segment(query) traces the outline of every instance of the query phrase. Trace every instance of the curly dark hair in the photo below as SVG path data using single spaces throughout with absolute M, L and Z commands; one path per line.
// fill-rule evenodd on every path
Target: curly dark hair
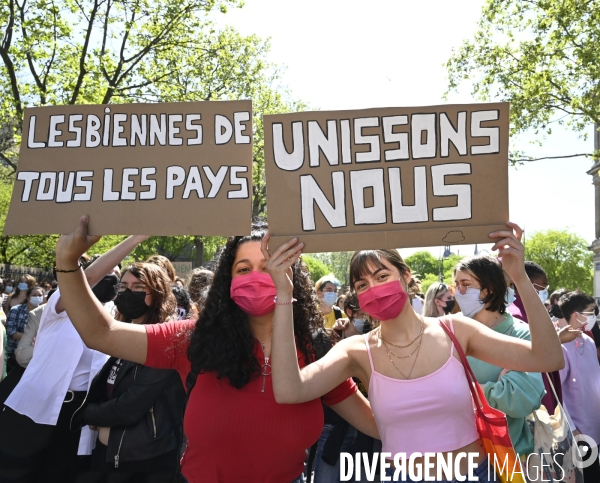
M 188 353 L 192 369 L 197 374 L 216 371 L 218 378 L 228 378 L 233 387 L 240 388 L 261 375 L 261 367 L 254 354 L 256 341 L 252 334 L 248 317 L 230 297 L 231 274 L 238 247 L 246 242 L 260 242 L 267 232 L 261 230 L 244 237 L 238 236 L 229 238 L 221 254 L 212 285 L 209 290 L 203 311 L 199 317 L 191 337 Z M 314 355 L 311 342 L 311 332 L 322 326 L 323 320 L 318 308 L 318 301 L 313 292 L 312 285 L 306 265 L 299 260 L 293 265 L 293 297 L 298 300 L 294 305 L 294 330 L 297 345 L 307 361 L 311 361 Z

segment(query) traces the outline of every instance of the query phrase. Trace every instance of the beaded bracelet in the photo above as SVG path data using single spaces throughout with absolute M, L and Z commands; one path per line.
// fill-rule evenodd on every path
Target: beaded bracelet
M 277 297 L 275 297 L 274 300 L 275 304 L 278 305 L 290 305 L 297 301 L 297 299 L 293 298 L 292 299 L 290 302 L 277 302 Z
M 71 273 L 76 272 L 82 268 L 82 265 L 79 263 L 77 268 L 72 270 L 64 270 L 58 269 L 55 265 L 54 270 L 58 273 Z

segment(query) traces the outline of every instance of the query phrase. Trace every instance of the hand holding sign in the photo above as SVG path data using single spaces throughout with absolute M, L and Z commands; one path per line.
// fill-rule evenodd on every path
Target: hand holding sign
M 80 257 L 92 247 L 96 243 L 100 240 L 101 236 L 94 236 L 88 235 L 89 216 L 83 215 L 79 220 L 76 230 L 70 234 L 61 236 L 57 242 L 56 253 L 56 267 L 62 270 L 72 270 L 79 262 Z
M 277 248 L 271 256 L 268 250 L 268 243 L 270 236 L 270 232 L 261 240 L 261 250 L 267 262 L 265 268 L 272 278 L 276 287 L 278 296 L 288 295 L 291 297 L 293 290 L 293 275 L 291 267 L 299 257 L 304 244 L 298 243 L 298 239 L 294 238 Z
M 527 278 L 524 267 L 524 247 L 521 241 L 523 230 L 516 224 L 511 222 L 507 222 L 507 226 L 512 230 L 497 231 L 489 234 L 490 238 L 499 238 L 491 249 L 494 250 L 499 250 L 498 257 L 502 258 L 502 267 L 509 276 L 514 281 L 524 276 Z

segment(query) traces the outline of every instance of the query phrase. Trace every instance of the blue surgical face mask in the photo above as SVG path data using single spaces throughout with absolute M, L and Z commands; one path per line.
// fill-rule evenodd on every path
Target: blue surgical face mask
M 4 293 L 8 294 L 12 293 L 13 289 L 13 287 L 9 285 L 10 286 L 6 286 L 4 290 Z
M 515 292 L 513 288 L 509 286 L 507 289 L 505 296 L 505 302 L 507 306 L 512 304 L 514 301 L 516 297 L 515 296 Z
M 27 290 L 29 287 L 27 283 L 18 283 L 17 287 L 18 287 L 19 290 Z
M 464 295 L 458 289 L 455 294 L 455 298 L 459 305 L 463 314 L 467 317 L 473 317 L 484 308 L 484 303 L 480 297 L 480 291 L 479 289 L 468 287 Z
M 326 304 L 330 307 L 334 305 L 337 302 L 338 298 L 337 294 L 334 292 L 325 292 L 323 296 L 323 300 L 325 304 Z
M 543 304 L 548 298 L 548 289 L 545 289 L 538 292 L 538 294 Z
M 354 318 L 353 320 L 353 324 L 360 335 L 361 333 L 362 335 L 365 322 L 365 319 L 359 318 Z

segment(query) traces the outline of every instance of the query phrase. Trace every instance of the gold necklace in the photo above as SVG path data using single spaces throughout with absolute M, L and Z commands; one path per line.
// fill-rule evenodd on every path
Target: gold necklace
M 395 344 L 391 342 L 384 339 L 381 334 L 381 326 L 380 326 L 377 334 L 379 339 L 386 343 L 391 345 L 394 347 L 401 349 L 406 348 L 413 344 L 419 337 L 421 337 L 424 331 L 424 321 L 422 318 L 420 319 L 421 323 L 420 332 L 415 337 L 412 341 L 405 345 Z
M 404 356 L 400 356 L 396 354 L 393 353 L 388 346 L 386 341 L 382 339 L 382 343 L 383 343 L 389 356 L 390 354 L 394 356 L 395 358 L 400 359 L 406 359 L 410 357 L 416 353 L 421 343 L 421 340 L 419 343 L 416 349 L 408 355 Z
M 421 339 L 415 352 L 416 352 L 416 356 L 414 360 L 410 370 L 407 377 L 398 367 L 397 367 L 392 358 L 390 354 L 390 352 L 386 345 L 386 350 L 388 354 L 390 361 L 399 374 L 407 380 L 411 378 L 410 377 L 416 364 L 416 361 L 418 357 L 420 348 L 421 346 L 422 339 Z

